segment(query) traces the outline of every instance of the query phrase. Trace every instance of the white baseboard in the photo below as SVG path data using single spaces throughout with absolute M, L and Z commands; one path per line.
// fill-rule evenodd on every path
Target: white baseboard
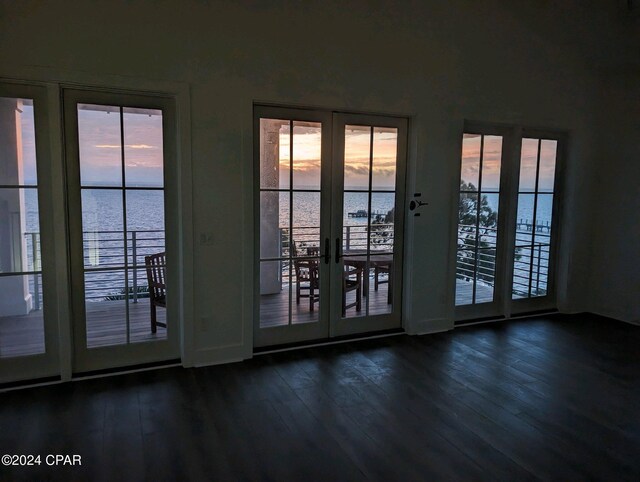
M 590 310 L 591 313 L 609 318 L 615 319 L 615 320 L 635 325 L 640 326 L 640 319 L 637 314 L 634 316 L 627 312 L 619 311 L 614 309 L 610 309 L 598 307 L 594 308 Z

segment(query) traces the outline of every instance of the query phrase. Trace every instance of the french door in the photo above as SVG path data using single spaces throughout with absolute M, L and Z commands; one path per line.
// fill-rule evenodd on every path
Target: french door
M 456 321 L 504 316 L 555 308 L 555 253 L 558 239 L 561 159 L 564 143 L 563 133 L 467 123 L 463 134 L 461 168 L 458 203 L 458 224 L 456 246 L 456 282 L 455 291 Z
M 56 266 L 55 245 L 55 229 L 52 203 L 52 170 L 46 126 L 48 122 L 46 88 L 19 84 L 0 83 L 0 384 L 60 375 L 58 350 L 56 272 L 65 266 Z
M 176 256 L 174 239 L 170 234 L 176 232 L 175 219 L 165 207 L 172 202 L 175 162 L 175 118 L 173 100 L 161 97 L 117 94 L 80 90 L 65 90 L 63 96 L 67 163 L 70 250 L 74 338 L 74 372 L 82 372 L 178 358 L 178 332 L 173 293 Z
M 402 240 L 404 213 L 404 189 L 407 119 L 376 116 L 365 116 L 310 110 L 256 106 L 254 110 L 255 203 L 256 263 L 254 343 L 256 347 L 292 343 L 401 327 Z

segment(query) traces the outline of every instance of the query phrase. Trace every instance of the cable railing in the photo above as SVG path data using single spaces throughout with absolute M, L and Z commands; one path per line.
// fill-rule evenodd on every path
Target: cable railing
M 125 231 L 105 230 L 83 232 L 83 260 L 85 275 L 85 298 L 87 302 L 112 301 L 130 299 L 135 304 L 140 299 L 149 297 L 144 257 L 165 250 L 165 230 L 128 230 L 125 237 Z M 25 232 L 28 266 L 34 273 L 30 276 L 29 285 L 34 301 L 34 309 L 40 309 L 43 303 L 41 284 L 40 234 L 36 232 Z M 125 283 L 125 272 L 127 272 L 128 283 Z
M 521 219 L 517 225 L 522 227 L 516 233 L 515 257 L 512 284 L 512 296 L 517 297 L 542 296 L 547 293 L 550 244 L 550 230 L 548 225 L 537 226 L 532 240 L 532 222 Z M 491 287 L 495 287 L 495 279 L 497 248 L 497 228 L 480 226 L 477 230 L 478 235 L 478 242 L 476 246 L 476 225 L 458 225 L 458 244 L 456 270 L 456 278 L 468 282 L 474 282 Z

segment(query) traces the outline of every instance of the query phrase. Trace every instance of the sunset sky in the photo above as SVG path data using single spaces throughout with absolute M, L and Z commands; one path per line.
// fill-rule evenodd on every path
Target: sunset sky
M 120 120 L 117 108 L 112 111 L 95 110 L 90 106 L 80 105 L 78 110 L 81 177 L 83 186 L 92 185 L 107 185 L 120 186 L 122 181 L 121 146 Z M 144 186 L 163 187 L 163 168 L 162 119 L 161 111 L 137 109 L 134 111 L 125 108 L 123 116 L 125 155 L 125 174 L 127 186 Z
M 499 187 L 502 147 L 502 138 L 498 136 L 485 136 L 484 144 L 483 165 L 482 190 L 497 191 Z M 476 135 L 465 134 L 463 139 L 462 162 L 462 179 L 473 184 L 477 189 L 479 180 L 480 136 Z M 525 192 L 533 191 L 535 187 L 538 139 L 530 139 L 524 138 L 522 144 L 519 190 Z M 539 191 L 553 191 L 557 141 L 549 140 L 542 140 L 541 145 Z
M 320 185 L 321 130 L 320 125 L 309 127 L 294 124 L 293 141 L 293 165 L 294 187 L 305 187 L 317 189 Z M 345 134 L 345 177 L 344 184 L 346 189 L 367 190 L 369 181 L 371 127 L 347 126 Z M 397 147 L 397 129 L 374 128 L 372 189 L 394 190 Z M 289 127 L 285 125 L 280 129 L 280 186 L 288 186 L 290 145 Z

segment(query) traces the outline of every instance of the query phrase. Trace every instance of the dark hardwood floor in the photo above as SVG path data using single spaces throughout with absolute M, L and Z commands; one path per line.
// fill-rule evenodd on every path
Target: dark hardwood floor
M 175 368 L 90 380 L 0 394 L 0 454 L 82 454 L 82 467 L 0 467 L 0 480 L 329 480 L 640 480 L 640 328 L 589 315 L 557 316 L 461 328 L 449 333 L 411 337 L 405 335 L 260 356 L 246 362 L 198 369 Z

